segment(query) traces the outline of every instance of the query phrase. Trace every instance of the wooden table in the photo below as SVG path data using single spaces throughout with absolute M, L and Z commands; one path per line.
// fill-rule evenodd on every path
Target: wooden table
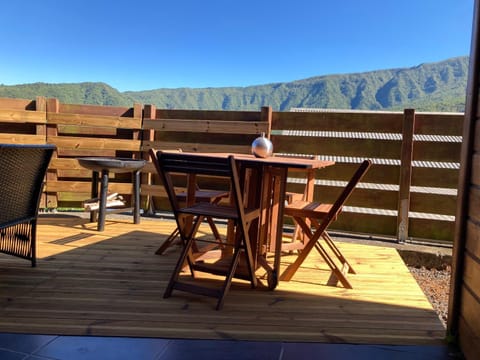
M 308 200 L 313 199 L 314 177 L 315 169 L 323 168 L 334 164 L 335 162 L 308 158 L 274 156 L 266 158 L 259 158 L 248 154 L 226 153 L 194 153 L 203 155 L 223 158 L 233 154 L 239 166 L 240 172 L 244 178 L 248 205 L 256 206 L 261 208 L 261 215 L 258 228 L 252 227 L 251 232 L 252 250 L 255 256 L 256 264 L 261 266 L 267 271 L 269 288 L 273 289 L 277 286 L 280 269 L 280 263 L 283 227 L 283 221 L 288 170 L 292 169 L 305 170 L 307 175 L 306 194 Z M 272 267 L 267 260 L 267 252 L 274 252 L 274 261 Z

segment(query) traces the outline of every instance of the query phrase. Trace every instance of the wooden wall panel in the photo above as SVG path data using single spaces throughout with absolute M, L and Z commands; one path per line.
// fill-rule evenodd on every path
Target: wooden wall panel
M 466 319 L 462 317 L 459 321 L 459 333 L 463 335 L 459 339 L 460 346 L 463 354 L 467 360 L 477 360 L 480 353 L 480 338 L 478 334 L 470 327 L 470 323 L 469 319 Z
M 465 117 L 463 131 L 463 140 L 460 160 L 461 164 L 459 175 L 458 200 L 454 241 L 450 299 L 447 326 L 447 331 L 457 340 L 464 355 L 467 360 L 479 359 L 480 350 L 480 227 L 480 192 L 479 183 L 480 165 L 479 161 L 480 145 L 480 27 L 480 0 L 475 0 L 472 37 L 468 80 L 466 95 Z
M 475 298 L 477 302 L 479 302 L 480 296 L 480 259 L 472 255 L 467 248 L 467 252 L 465 258 L 465 264 L 463 280 L 465 289 L 467 288 L 473 298 Z M 477 329 L 480 330 L 480 327 Z

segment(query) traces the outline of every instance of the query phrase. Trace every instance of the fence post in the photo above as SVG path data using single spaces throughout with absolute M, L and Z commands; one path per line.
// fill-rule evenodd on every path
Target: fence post
M 397 224 L 397 241 L 401 243 L 405 242 L 408 237 L 409 231 L 409 217 L 410 193 L 412 170 L 413 144 L 413 140 L 415 121 L 415 109 L 404 109 L 403 124 L 400 166 L 399 193 Z
M 49 113 L 58 113 L 60 104 L 58 99 L 54 98 L 47 98 L 46 103 L 46 143 L 55 143 L 55 139 L 58 135 L 58 128 L 56 124 L 49 124 Z M 47 200 L 46 208 L 58 208 L 58 193 L 47 193 Z M 58 181 L 57 171 L 55 168 L 51 171 L 47 171 L 47 191 L 48 189 L 48 182 L 51 181 L 55 182 Z M 57 146 L 57 150 L 53 153 L 52 160 L 49 167 L 49 169 L 58 157 L 59 150 Z
M 35 134 L 38 135 L 43 135 L 44 137 L 44 143 L 47 143 L 46 120 L 46 98 L 41 96 L 37 96 L 35 102 L 35 111 L 45 113 L 45 123 L 41 124 L 37 124 L 36 127 Z M 44 189 L 40 200 L 40 208 L 47 208 L 48 206 L 46 189 Z M 46 175 L 45 179 L 46 181 L 47 177 Z M 47 171 L 48 173 L 48 168 Z
M 148 151 L 145 150 L 144 145 L 144 141 L 155 141 L 155 130 L 151 129 L 145 130 L 142 122 L 142 142 L 141 147 L 143 154 L 143 158 L 148 161 L 151 161 Z M 156 118 L 156 109 L 155 105 L 148 104 L 144 105 L 143 112 L 143 121 L 147 119 L 150 120 Z M 145 201 L 145 211 L 147 215 L 151 216 L 155 214 L 155 208 L 152 195 L 147 195 Z M 153 185 L 153 176 L 151 172 L 142 174 L 142 183 L 149 185 Z
M 269 106 L 263 106 L 261 109 L 261 115 L 260 113 L 261 121 L 267 121 L 268 123 L 268 131 L 265 135 L 266 137 L 270 139 L 272 123 L 272 108 Z

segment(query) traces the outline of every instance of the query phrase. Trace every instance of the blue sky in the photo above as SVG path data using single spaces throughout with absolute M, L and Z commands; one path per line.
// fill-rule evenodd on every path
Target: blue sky
M 297 80 L 314 76 L 414 66 L 469 54 L 472 28 L 473 0 L 241 0 L 139 0 L 135 1 L 113 0 L 28 0 L 2 2 L 0 9 L 0 52 L 0 84 L 8 85 L 38 82 L 57 83 L 104 82 L 121 91 L 132 91 L 162 88 L 245 86 Z

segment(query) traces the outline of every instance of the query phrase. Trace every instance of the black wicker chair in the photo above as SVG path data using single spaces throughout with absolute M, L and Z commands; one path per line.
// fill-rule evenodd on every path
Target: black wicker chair
M 32 267 L 36 266 L 36 228 L 39 204 L 42 192 L 45 175 L 55 147 L 54 145 L 38 145 L 0 144 L 0 252 L 26 259 L 31 261 Z

